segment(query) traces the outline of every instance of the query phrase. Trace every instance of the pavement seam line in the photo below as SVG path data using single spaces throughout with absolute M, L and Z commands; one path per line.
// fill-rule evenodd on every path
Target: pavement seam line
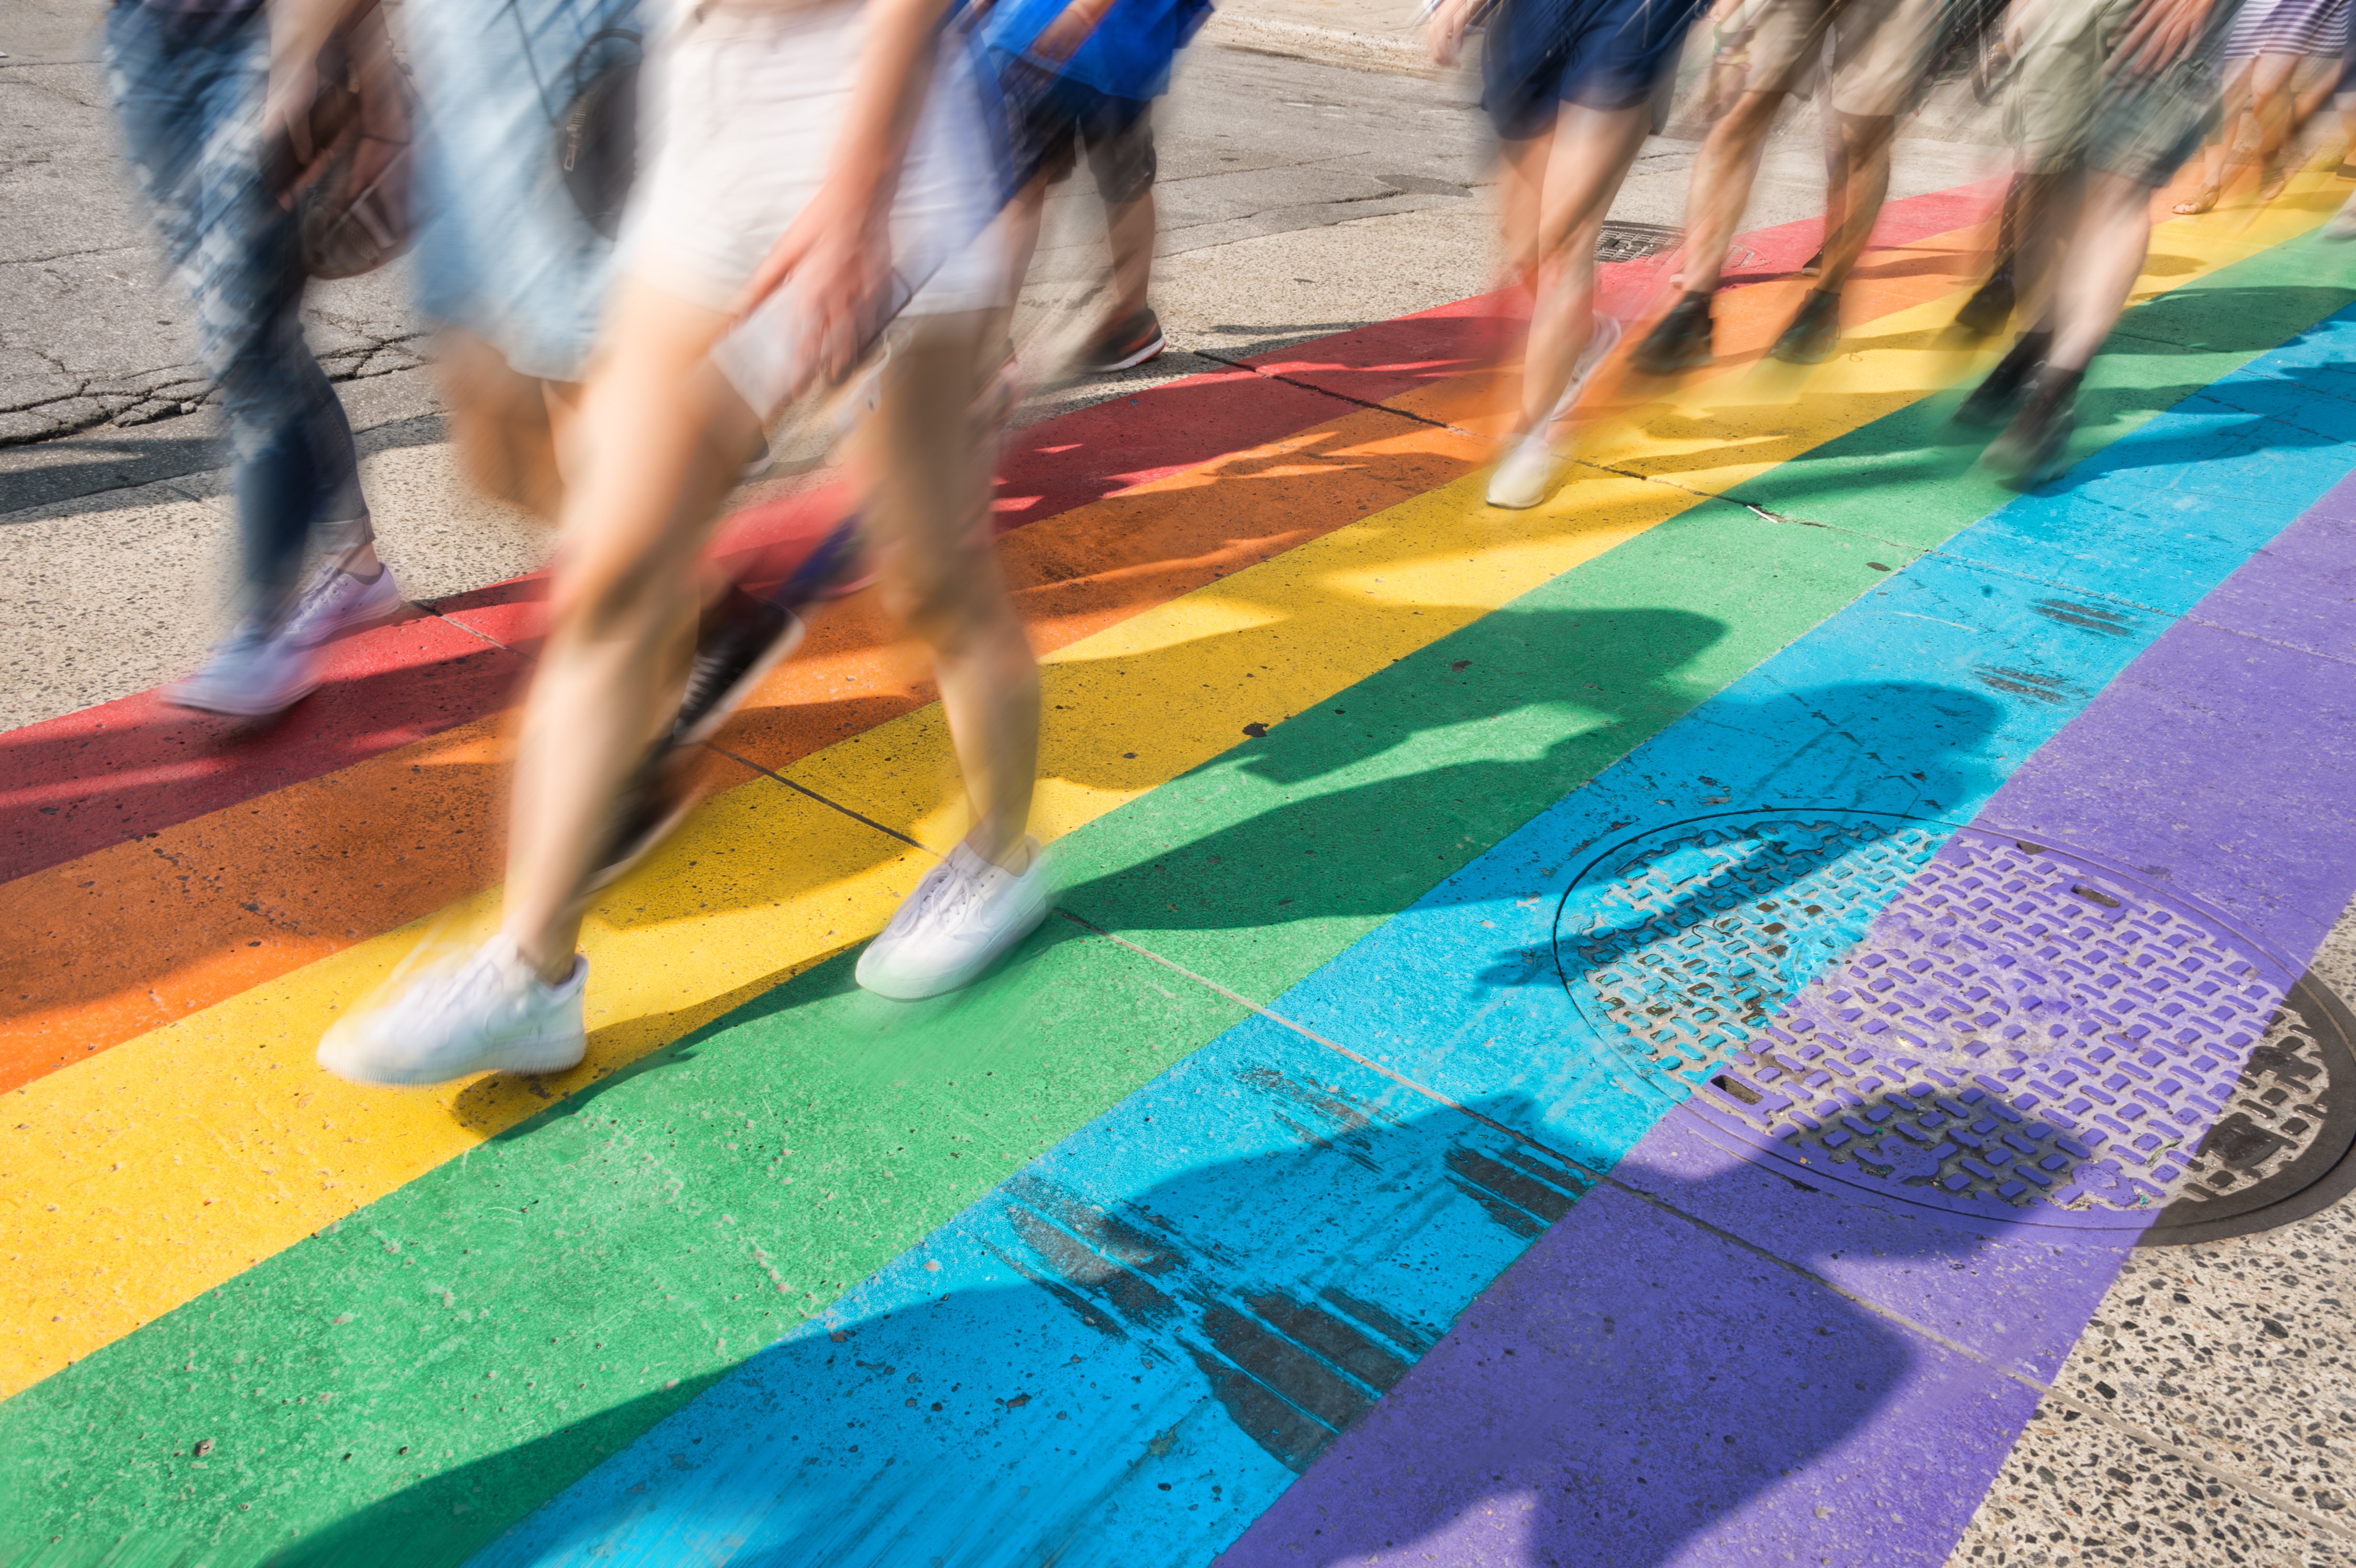
M 1590 1180 L 1686 1222 L 1724 1243 L 1827 1291 L 1870 1314 L 2038 1393 L 2040 1399 L 2058 1402 L 2102 1423 L 2144 1446 L 2162 1452 L 2336 1538 L 2356 1541 L 2356 1531 L 2331 1522 L 2275 1491 L 2082 1401 L 2060 1388 L 2007 1364 L 1858 1294 L 1804 1266 L 1687 1211 L 1674 1203 L 1491 1117 L 1359 1053 L 1166 957 L 1066 910 L 1056 910 L 1066 919 L 1176 973 L 1325 1049 L 1569 1166 Z M 1753 1165 L 1763 1176 L 1779 1174 Z
M 1204 358 L 1277 382 L 1350 404 L 1364 410 L 1385 412 L 1433 428 L 1475 439 L 1482 439 L 1478 432 L 1381 402 L 1360 399 L 1323 387 L 1293 379 L 1244 361 L 1230 359 L 1197 347 L 1187 351 Z
M 821 805 L 905 844 L 928 854 L 934 853 L 917 840 L 871 818 L 762 764 L 726 750 L 711 741 L 705 741 L 705 748 L 793 790 Z

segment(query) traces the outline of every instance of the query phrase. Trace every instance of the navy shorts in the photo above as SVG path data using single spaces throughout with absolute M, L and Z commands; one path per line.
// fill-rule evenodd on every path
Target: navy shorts
M 1664 76 L 1674 69 L 1688 27 L 1708 0 L 1503 0 L 1490 25 L 1483 57 L 1483 105 L 1501 138 L 1523 140 L 1545 131 L 1561 102 L 1605 110 L 1632 108 L 1650 101 Z

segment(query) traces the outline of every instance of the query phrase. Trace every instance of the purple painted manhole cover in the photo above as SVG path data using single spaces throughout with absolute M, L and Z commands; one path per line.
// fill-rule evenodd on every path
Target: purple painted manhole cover
M 1558 911 L 1554 951 L 1573 1002 L 1644 1082 L 1792 1174 L 1847 1186 L 1981 1224 L 2055 1226 L 2166 1243 L 2241 1233 L 2309 1213 L 2356 1180 L 2356 1062 L 2347 1008 L 2221 916 L 2077 850 L 1923 819 L 1842 809 L 1732 813 L 1665 826 L 1620 842 L 1580 873 Z

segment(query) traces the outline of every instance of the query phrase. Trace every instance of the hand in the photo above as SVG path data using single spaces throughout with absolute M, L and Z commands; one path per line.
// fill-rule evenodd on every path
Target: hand
M 736 303 L 734 315 L 741 322 L 778 289 L 790 283 L 799 348 L 789 374 L 788 396 L 798 396 L 821 376 L 831 384 L 851 370 L 877 330 L 888 302 L 891 271 L 887 197 L 877 183 L 841 172 L 830 177 L 761 262 Z
M 2153 76 L 2179 60 L 2198 37 L 2214 0 L 2147 0 L 2119 47 L 2115 68 L 2134 75 Z
M 1441 0 L 1431 12 L 1426 23 L 1426 39 L 1432 59 L 1440 66 L 1452 66 L 1461 52 L 1462 41 L 1481 0 Z

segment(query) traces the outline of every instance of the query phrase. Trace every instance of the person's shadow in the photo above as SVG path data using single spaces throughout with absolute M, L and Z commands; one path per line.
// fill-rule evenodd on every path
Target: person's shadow
M 1755 1204 L 1761 1173 L 1739 1165 L 1687 1183 L 1649 1170 L 1644 1188 L 1596 1189 L 1588 1174 L 1502 1128 L 1537 1125 L 1538 1107 L 1515 1095 L 1445 1109 L 1271 1028 L 1241 1051 L 1204 1053 L 1161 1109 L 1191 1096 L 1246 1154 L 1191 1163 L 1177 1127 L 1173 1147 L 1091 1151 L 1018 1176 L 830 1309 L 728 1374 L 637 1404 L 697 1403 L 663 1419 L 554 1505 L 512 1527 L 473 1563 L 723 1560 L 731 1564 L 1198 1562 L 1233 1540 L 1228 1563 L 1363 1562 L 1513 1500 L 1527 1560 L 1644 1568 L 1849 1441 L 1917 1370 L 1924 1348 L 1878 1314 L 1684 1218 Z M 627 1407 L 417 1484 L 274 1558 L 282 1566 L 380 1562 L 383 1541 L 447 1531 L 453 1508 L 517 1518 L 539 1499 L 560 1453 L 652 1413 Z M 1348 1511 L 1333 1508 L 1333 1486 L 1293 1481 L 1388 1394 L 1393 1401 L 1338 1462 L 1381 1480 Z M 1928 1226 L 1895 1227 L 1858 1226 L 1885 1253 L 1907 1243 L 1941 1257 L 1969 1241 Z

